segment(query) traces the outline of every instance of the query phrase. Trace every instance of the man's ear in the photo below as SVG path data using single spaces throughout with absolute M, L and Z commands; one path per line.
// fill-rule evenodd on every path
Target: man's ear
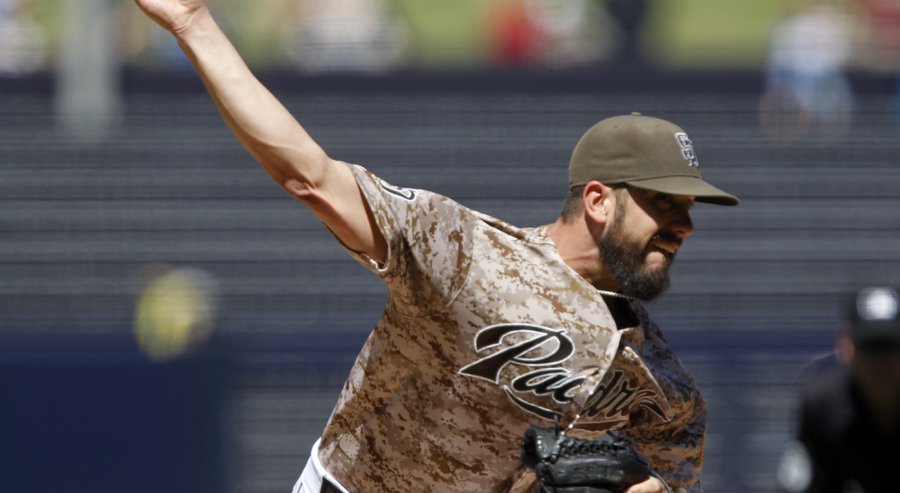
M 584 187 L 582 195 L 585 216 L 595 224 L 600 225 L 605 225 L 611 220 L 611 216 L 615 206 L 615 198 L 613 189 L 598 181 L 592 181 L 587 183 Z
M 851 363 L 854 357 L 855 347 L 852 341 L 851 334 L 851 330 L 849 324 L 843 324 L 841 328 L 835 344 L 835 352 L 839 361 L 842 363 L 847 364 Z

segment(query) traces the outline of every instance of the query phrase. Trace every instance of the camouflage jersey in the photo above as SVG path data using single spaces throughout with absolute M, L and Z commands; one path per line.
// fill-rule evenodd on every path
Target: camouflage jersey
M 318 455 L 327 470 L 352 493 L 465 493 L 524 492 L 533 487 L 534 475 L 520 465 L 521 436 L 531 424 L 574 423 L 573 435 L 594 439 L 612 428 L 634 441 L 635 448 L 649 458 L 654 469 L 675 491 L 699 492 L 706 408 L 695 384 L 639 304 L 601 294 L 563 261 L 544 228 L 518 228 L 467 208 L 443 196 L 426 191 L 393 187 L 359 166 L 351 168 L 389 247 L 386 260 L 381 264 L 359 254 L 352 255 L 382 278 L 388 289 L 387 308 L 357 357 L 322 437 Z

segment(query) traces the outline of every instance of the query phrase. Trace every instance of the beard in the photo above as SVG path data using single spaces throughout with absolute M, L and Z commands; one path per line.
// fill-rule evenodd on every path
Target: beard
M 624 206 L 621 211 L 617 210 L 615 217 L 605 234 L 596 241 L 599 248 L 601 260 L 619 286 L 619 293 L 644 301 L 651 301 L 667 290 L 670 284 L 669 267 L 674 258 L 665 253 L 666 262 L 664 266 L 657 268 L 653 268 L 646 265 L 646 257 L 649 253 L 649 247 L 628 240 L 624 235 Z

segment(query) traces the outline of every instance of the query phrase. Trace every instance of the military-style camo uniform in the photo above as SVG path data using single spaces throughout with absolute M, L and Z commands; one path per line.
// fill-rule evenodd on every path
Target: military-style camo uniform
M 351 492 L 423 492 L 458 493 L 527 491 L 534 477 L 520 465 L 521 434 L 532 424 L 549 425 L 556 416 L 565 424 L 575 421 L 573 435 L 595 438 L 611 428 L 634 440 L 635 448 L 649 458 L 655 471 L 676 491 L 699 492 L 706 408 L 697 388 L 640 304 L 600 293 L 563 261 L 543 228 L 518 228 L 471 210 L 435 193 L 390 186 L 359 166 L 351 167 L 390 249 L 384 265 L 355 254 L 356 258 L 383 278 L 389 290 L 386 310 L 358 357 L 322 437 L 318 456 L 330 473 Z

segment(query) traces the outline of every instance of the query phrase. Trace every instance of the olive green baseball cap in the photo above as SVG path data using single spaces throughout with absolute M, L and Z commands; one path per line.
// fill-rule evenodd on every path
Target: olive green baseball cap
M 737 197 L 713 186 L 701 178 L 698 158 L 692 142 L 684 130 L 671 122 L 635 113 L 628 115 L 615 116 L 603 120 L 591 127 L 580 139 L 573 152 L 569 167 L 569 187 L 574 188 L 595 180 L 607 185 L 621 184 L 664 193 L 694 197 L 696 201 L 724 205 L 738 205 L 740 201 Z

